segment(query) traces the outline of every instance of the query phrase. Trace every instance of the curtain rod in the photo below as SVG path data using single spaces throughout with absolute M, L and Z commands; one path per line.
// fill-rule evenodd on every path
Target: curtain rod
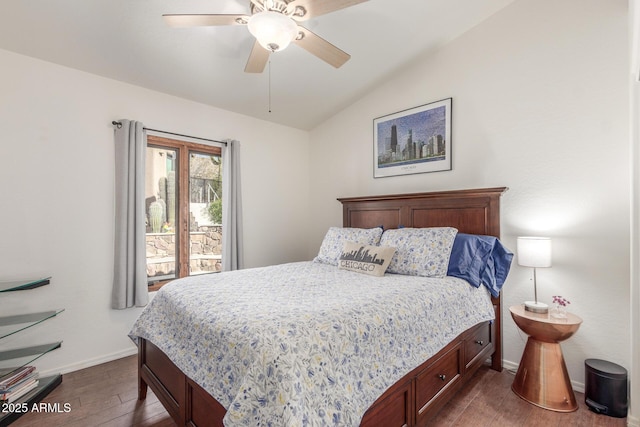
M 192 136 L 176 133 L 165 131 L 143 127 L 143 130 L 155 132 L 170 135 L 183 137 L 200 140 L 205 141 L 218 143 L 227 146 L 227 142 L 204 138 Z M 112 125 L 116 126 L 118 128 L 122 128 L 122 123 L 117 121 L 112 121 Z

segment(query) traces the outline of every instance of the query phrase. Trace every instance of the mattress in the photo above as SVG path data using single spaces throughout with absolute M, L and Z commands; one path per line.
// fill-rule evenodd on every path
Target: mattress
M 454 277 L 434 278 L 388 274 L 378 277 L 342 270 L 335 266 L 311 262 L 300 262 L 274 266 L 184 278 L 165 285 L 142 312 L 129 334 L 134 341 L 141 337 L 153 342 L 187 375 L 207 391 L 226 408 L 225 426 L 358 426 L 366 410 L 385 390 L 438 351 L 466 329 L 495 317 L 489 291 Z

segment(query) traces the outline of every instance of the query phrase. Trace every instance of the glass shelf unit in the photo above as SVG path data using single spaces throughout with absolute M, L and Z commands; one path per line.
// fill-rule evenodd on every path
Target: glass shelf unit
M 11 335 L 36 325 L 60 314 L 65 309 L 56 309 L 47 311 L 34 313 L 23 314 L 10 316 L 0 317 L 0 339 L 4 338 Z
M 17 370 L 26 366 L 32 365 L 34 361 L 54 350 L 61 347 L 62 341 L 11 349 L 6 349 L 6 345 L 2 345 L 2 340 L 7 337 L 30 328 L 56 316 L 64 311 L 64 309 L 53 309 L 45 311 L 0 317 L 0 378 L 10 375 Z M 41 400 L 62 382 L 62 375 L 55 374 L 47 377 L 39 378 L 38 386 L 34 389 L 16 400 L 14 404 L 25 404 L 29 407 Z M 51 277 L 13 281 L 0 281 L 0 293 L 29 290 L 50 284 Z M 20 410 L 13 412 L 0 412 L 0 427 L 6 427 L 25 413 Z M 14 405 L 13 407 L 20 408 Z
M 37 288 L 49 284 L 51 277 L 45 277 L 47 278 L 30 279 L 24 280 L 8 281 L 0 282 L 0 292 L 10 292 Z

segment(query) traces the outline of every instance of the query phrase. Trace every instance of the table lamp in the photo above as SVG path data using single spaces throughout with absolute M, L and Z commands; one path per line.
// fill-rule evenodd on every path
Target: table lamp
M 551 267 L 551 239 L 547 237 L 517 237 L 517 247 L 518 265 L 526 267 L 533 267 L 534 289 L 534 301 L 525 301 L 524 305 L 526 310 L 537 313 L 548 313 L 548 305 L 544 303 L 538 302 L 537 297 L 536 268 Z

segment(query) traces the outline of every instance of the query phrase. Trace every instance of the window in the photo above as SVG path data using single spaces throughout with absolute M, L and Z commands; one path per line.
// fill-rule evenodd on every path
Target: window
M 147 141 L 145 188 L 147 274 L 150 290 L 156 290 L 169 280 L 180 277 L 221 271 L 222 241 L 222 175 L 221 148 L 149 135 Z

